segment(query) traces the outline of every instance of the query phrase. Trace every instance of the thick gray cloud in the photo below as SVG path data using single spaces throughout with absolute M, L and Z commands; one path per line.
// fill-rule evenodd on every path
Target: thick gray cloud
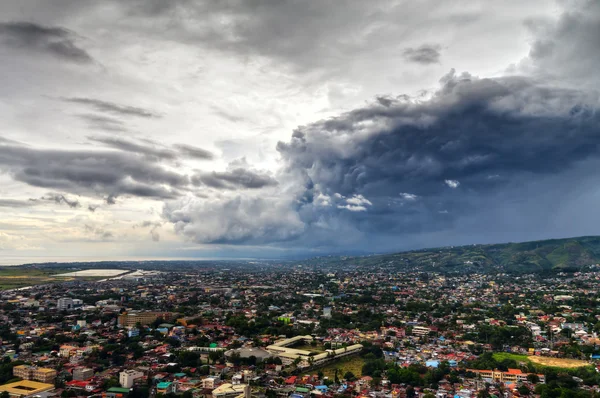
M 93 142 L 99 143 L 105 146 L 123 151 L 142 155 L 158 160 L 176 161 L 184 158 L 200 160 L 209 160 L 214 158 L 214 155 L 209 151 L 200 148 L 182 144 L 178 144 L 174 145 L 170 148 L 164 146 L 152 140 L 146 139 L 139 140 L 138 142 L 128 139 L 121 138 L 113 136 L 91 136 L 87 138 Z
M 600 11 L 600 2 L 593 0 L 582 0 L 568 4 L 558 21 L 536 20 L 529 21 L 528 25 L 535 36 L 529 55 L 530 60 L 533 65 L 535 74 L 544 77 L 554 79 L 556 84 L 562 84 L 575 82 L 584 87 L 593 87 L 597 89 L 600 87 L 600 75 L 593 72 L 600 63 Z
M 396 236 L 441 231 L 459 223 L 463 217 L 492 212 L 505 205 L 505 196 L 521 197 L 524 186 L 542 178 L 555 178 L 557 183 L 563 183 L 563 172 L 579 167 L 583 160 L 600 159 L 600 109 L 597 96 L 582 91 L 538 85 L 534 80 L 523 78 L 478 79 L 466 74 L 458 76 L 453 72 L 442 79 L 442 87 L 430 101 L 407 101 L 404 97 L 390 103 L 378 102 L 338 117 L 297 129 L 289 142 L 279 144 L 278 149 L 286 161 L 289 175 L 302 175 L 311 182 L 303 197 L 312 198 L 318 195 L 347 197 L 358 194 L 372 202 L 372 207 L 356 208 L 354 212 L 338 213 L 335 217 L 349 218 L 351 223 L 367 235 Z M 302 219 L 307 225 L 316 226 L 322 222 L 322 214 L 306 209 L 315 207 L 314 200 L 310 200 L 297 211 L 308 216 Z M 563 197 L 554 192 L 555 198 L 547 201 L 546 206 Z M 338 205 L 336 209 L 348 209 L 347 205 Z M 469 232 L 464 230 L 466 244 Z
M 207 204 L 202 200 L 183 201 L 165 207 L 164 216 L 176 225 L 177 231 L 199 242 L 252 244 L 278 242 L 283 245 L 327 246 L 394 250 L 400 237 L 412 237 L 412 244 L 428 245 L 422 241 L 414 242 L 417 236 L 424 237 L 457 227 L 474 218 L 495 215 L 500 219 L 508 201 L 515 201 L 510 208 L 515 212 L 531 213 L 529 204 L 521 202 L 528 196 L 536 197 L 527 187 L 536 186 L 536 181 L 544 181 L 541 190 L 553 184 L 564 184 L 566 171 L 581 170 L 582 161 L 600 160 L 600 108 L 597 96 L 577 90 L 541 85 L 531 78 L 517 77 L 482 79 L 452 71 L 441 79 L 441 87 L 429 101 L 411 100 L 403 96 L 382 104 L 380 100 L 337 117 L 297 128 L 289 142 L 280 142 L 278 148 L 285 166 L 278 180 L 287 182 L 278 195 L 267 201 L 261 197 L 243 196 Z M 448 241 L 465 243 L 481 237 L 473 234 L 473 225 L 455 234 Z M 539 208 L 549 209 L 565 197 L 553 191 L 554 198 L 535 204 Z M 295 221 L 289 224 L 273 221 L 271 209 L 277 209 L 278 219 Z M 488 236 L 506 237 L 511 231 L 503 228 Z M 218 188 L 228 180 L 220 176 L 210 183 Z M 545 224 L 528 232 L 544 233 Z M 290 191 L 288 184 L 302 189 Z
M 185 144 L 178 144 L 173 147 L 185 156 L 192 158 L 203 160 L 209 160 L 214 158 L 214 154 L 207 150 L 193 146 Z
M 178 154 L 170 149 L 147 145 L 145 145 L 121 138 L 113 137 L 87 137 L 91 141 L 98 142 L 110 147 L 124 151 L 155 157 L 159 159 L 167 159 L 172 160 L 176 159 Z
M 202 173 L 192 177 L 192 182 L 197 185 L 205 185 L 213 188 L 224 189 L 236 189 L 243 188 L 256 189 L 278 185 L 277 181 L 269 174 L 242 168 L 236 168 L 223 172 L 218 172 L 214 171 L 210 173 Z
M 73 32 L 61 27 L 50 27 L 28 22 L 6 22 L 0 23 L 0 42 L 13 48 L 26 51 L 39 52 L 45 53 L 66 61 L 78 63 L 89 63 L 93 61 L 92 57 L 83 49 L 77 46 L 75 43 L 77 37 Z
M 441 52 L 440 54 L 441 46 L 437 45 L 426 45 L 426 44 L 416 48 L 408 48 L 404 50 L 403 55 L 407 60 L 421 64 L 429 64 L 438 63 L 440 60 Z
M 16 180 L 34 186 L 53 189 L 76 194 L 105 195 L 113 199 L 118 196 L 125 195 L 160 198 L 172 198 L 178 195 L 177 190 L 184 187 L 188 182 L 187 177 L 169 170 L 146 158 L 123 152 L 111 151 L 39 149 L 17 145 L 5 144 L 0 146 L 0 170 L 7 172 Z
M 290 211 L 286 202 L 277 197 L 240 195 L 229 198 L 199 199 L 192 197 L 186 197 L 173 202 L 166 203 L 163 210 L 163 217 L 174 225 L 176 231 L 194 241 L 203 243 L 242 244 L 263 244 L 280 243 L 298 238 L 304 231 L 305 226 L 300 220 L 298 214 Z
M 97 111 L 109 113 L 122 116 L 132 116 L 146 118 L 157 118 L 161 116 L 154 112 L 138 107 L 118 104 L 93 98 L 71 97 L 69 98 L 62 98 L 63 101 L 87 106 Z

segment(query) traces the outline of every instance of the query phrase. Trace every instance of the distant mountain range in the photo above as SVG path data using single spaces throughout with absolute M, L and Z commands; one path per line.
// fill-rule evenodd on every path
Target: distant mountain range
M 266 269 L 291 267 L 299 265 L 325 270 L 346 269 L 366 270 L 389 269 L 400 271 L 451 272 L 527 272 L 540 273 L 556 271 L 577 271 L 600 263 L 600 236 L 586 236 L 563 239 L 556 239 L 516 243 L 457 246 L 416 250 L 389 254 L 361 255 L 329 255 L 300 260 L 283 259 L 279 260 L 270 259 L 208 260 L 204 259 L 145 261 L 115 261 L 25 264 L 24 267 L 60 268 L 68 270 L 112 268 L 168 270 L 177 269 L 212 269 L 216 267 L 224 269 L 239 269 L 260 271 Z
M 443 272 L 456 271 L 460 272 L 465 271 L 491 272 L 496 271 L 519 272 L 538 272 L 554 270 L 578 270 L 584 267 L 600 263 L 600 236 L 588 236 L 564 239 L 556 239 L 516 243 L 459 246 L 417 250 L 390 254 L 366 256 L 353 256 L 319 257 L 305 261 L 310 265 L 323 265 L 347 267 L 358 266 L 406 269 Z

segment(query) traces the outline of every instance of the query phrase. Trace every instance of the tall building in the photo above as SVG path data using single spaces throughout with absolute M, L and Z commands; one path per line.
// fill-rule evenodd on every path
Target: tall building
M 119 380 L 122 387 L 126 388 L 130 388 L 133 387 L 135 380 L 139 378 L 143 378 L 144 376 L 145 375 L 141 372 L 136 370 L 127 370 L 119 373 Z
M 70 310 L 74 308 L 80 307 L 83 305 L 83 301 L 80 299 L 75 299 L 67 297 L 62 297 L 64 298 L 59 298 L 57 301 L 57 309 L 60 310 Z
M 60 310 L 68 310 L 74 308 L 73 299 L 71 298 L 59 298 L 57 302 L 57 309 Z
M 53 383 L 57 375 L 57 371 L 53 369 L 33 366 L 23 365 L 18 365 L 13 368 L 13 375 L 22 379 L 27 380 L 33 380 L 38 381 L 44 383 Z

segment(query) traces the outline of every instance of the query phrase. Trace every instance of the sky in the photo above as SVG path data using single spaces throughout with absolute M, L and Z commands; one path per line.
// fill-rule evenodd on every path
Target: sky
M 0 264 L 69 260 L 180 258 L 262 258 L 386 252 L 438 246 L 517 241 L 600 234 L 600 72 L 600 1 L 432 1 L 372 0 L 309 1 L 291 0 L 5 0 L 0 7 Z

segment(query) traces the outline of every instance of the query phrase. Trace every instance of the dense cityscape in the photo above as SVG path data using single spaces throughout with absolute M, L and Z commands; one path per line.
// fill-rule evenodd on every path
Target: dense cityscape
M 97 270 L 113 277 L 86 281 L 78 270 L 68 280 L 0 292 L 1 386 L 2 397 L 97 397 L 112 398 L 183 397 L 366 397 L 589 397 L 599 395 L 600 327 L 600 273 L 593 267 L 581 272 L 556 272 L 542 276 L 534 274 L 504 274 L 399 272 L 389 269 L 322 269 L 307 265 L 219 267 L 217 262 L 213 268 L 188 268 L 177 271 L 125 270 Z

